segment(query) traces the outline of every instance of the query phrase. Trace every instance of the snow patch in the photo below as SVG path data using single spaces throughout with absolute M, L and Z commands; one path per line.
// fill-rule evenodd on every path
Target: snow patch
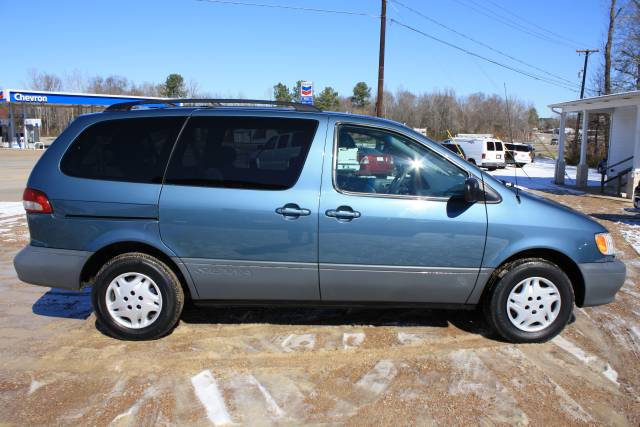
M 360 379 L 356 383 L 356 385 L 377 395 L 385 391 L 393 379 L 397 374 L 397 369 L 391 360 L 381 360 L 368 372 Z
M 560 336 L 557 336 L 551 341 L 556 345 L 565 351 L 569 353 L 582 362 L 603 374 L 608 379 L 617 386 L 620 384 L 617 381 L 618 375 L 617 371 L 614 370 L 609 363 L 604 362 L 596 356 L 589 354 L 579 347 L 568 340 Z
M 452 395 L 469 394 L 474 394 L 480 399 L 492 406 L 497 411 L 484 415 L 490 419 L 477 424 L 504 424 L 529 425 L 529 420 L 526 414 L 519 408 L 516 400 L 506 387 L 500 382 L 492 372 L 475 353 L 469 350 L 457 350 L 450 355 L 452 370 L 451 381 L 448 392 Z
M 279 406 L 269 392 L 252 374 L 247 377 L 249 383 L 257 387 L 260 392 L 264 398 L 266 403 L 268 412 L 275 418 L 281 418 L 285 413 Z
M 352 333 L 343 333 L 342 341 L 344 349 L 350 349 L 358 347 L 364 342 L 365 338 L 365 333 L 361 332 L 356 332 Z
M 28 392 L 28 394 L 29 396 L 45 384 L 36 380 L 32 380 Z
M 624 239 L 632 246 L 636 253 L 640 254 L 640 223 L 636 224 L 630 223 L 626 223 L 618 222 L 619 230 Z
M 291 334 L 282 341 L 281 346 L 285 352 L 314 350 L 315 345 L 315 334 L 303 334 L 299 335 L 295 334 Z
M 618 379 L 618 375 L 617 371 L 612 368 L 609 364 L 607 364 L 603 373 L 604 376 L 606 377 L 615 384 L 619 386 Z
M 397 339 L 400 344 L 405 345 L 409 345 L 418 343 L 422 342 L 428 338 L 432 334 L 426 333 L 413 333 L 399 332 L 397 335 Z
M 505 169 L 499 169 L 487 172 L 496 178 L 502 180 L 515 184 L 516 182 L 521 189 L 548 190 L 573 194 L 585 194 L 582 191 L 567 187 L 554 184 L 555 166 L 555 161 L 551 159 L 540 158 L 536 158 L 535 162 L 530 164 L 526 165 L 521 169 L 510 166 Z M 576 166 L 567 166 L 565 171 L 568 177 L 564 177 L 566 185 L 575 185 L 576 170 Z M 600 176 L 595 169 L 589 169 L 588 178 L 588 186 L 596 186 L 600 184 Z
M 234 424 L 228 412 L 223 398 L 216 381 L 210 370 L 204 370 L 190 379 L 196 395 L 205 408 L 209 419 L 214 425 L 225 425 Z
M 576 358 L 582 362 L 588 364 L 597 360 L 597 357 L 588 354 L 583 350 L 571 342 L 560 336 L 557 336 L 551 341 L 556 345 L 565 351 L 571 354 Z
M 18 216 L 25 217 L 25 213 L 24 208 L 22 202 L 0 202 L 0 218 L 4 218 Z

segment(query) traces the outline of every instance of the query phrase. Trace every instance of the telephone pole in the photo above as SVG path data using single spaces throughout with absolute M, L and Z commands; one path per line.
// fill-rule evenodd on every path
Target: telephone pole
M 583 69 L 582 82 L 581 86 L 580 99 L 584 99 L 584 94 L 586 78 L 588 61 L 589 55 L 592 53 L 596 53 L 600 51 L 597 49 L 585 49 L 583 50 L 576 50 L 576 52 L 580 54 L 584 53 L 585 55 L 584 65 Z
M 583 50 L 576 50 L 577 53 L 580 54 L 584 53 L 585 57 L 583 69 L 580 95 L 580 99 L 584 99 L 584 95 L 586 79 L 588 60 L 590 54 L 598 52 L 600 51 L 597 49 L 585 49 Z M 579 131 L 582 118 L 582 113 L 578 112 L 577 118 L 574 131 L 575 135 L 574 142 L 573 146 L 574 154 L 576 154 L 578 150 Z M 583 128 L 583 132 L 587 132 L 587 130 Z
M 376 104 L 376 116 L 382 117 L 383 113 L 383 103 L 384 81 L 384 70 L 385 48 L 386 19 L 386 0 L 381 0 L 380 31 L 379 63 L 378 76 L 378 84 Z

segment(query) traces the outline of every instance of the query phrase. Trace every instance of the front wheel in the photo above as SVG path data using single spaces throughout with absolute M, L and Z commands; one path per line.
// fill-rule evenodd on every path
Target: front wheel
M 171 269 L 158 259 L 143 253 L 127 253 L 115 257 L 106 263 L 97 274 L 92 292 L 93 305 L 98 321 L 108 334 L 116 338 L 131 340 L 146 340 L 159 338 L 170 332 L 177 323 L 184 305 L 184 294 L 179 280 Z
M 560 268 L 551 262 L 541 259 L 525 259 L 510 264 L 498 274 L 499 278 L 483 303 L 485 318 L 491 327 L 506 340 L 519 343 L 531 343 L 544 342 L 558 335 L 571 319 L 574 301 L 574 295 L 570 280 Z

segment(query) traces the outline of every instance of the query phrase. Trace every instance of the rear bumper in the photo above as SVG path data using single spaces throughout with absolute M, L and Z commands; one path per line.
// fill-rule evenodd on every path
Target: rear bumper
M 482 162 L 481 165 L 481 167 L 490 168 L 496 168 L 505 166 L 506 163 L 504 162 Z
M 626 276 L 626 267 L 624 263 L 618 260 L 610 262 L 590 263 L 579 264 L 579 268 L 584 279 L 585 287 L 585 291 L 584 300 L 582 306 L 584 307 L 600 305 L 610 303 L 615 299 L 615 295 L 624 283 Z
M 86 262 L 92 253 L 90 252 L 60 249 L 45 248 L 28 245 L 14 257 L 14 267 L 20 280 L 30 284 L 42 286 L 74 290 L 80 289 L 80 277 L 82 269 Z

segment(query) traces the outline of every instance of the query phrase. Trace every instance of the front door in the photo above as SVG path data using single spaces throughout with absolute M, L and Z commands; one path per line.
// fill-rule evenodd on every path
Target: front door
M 468 172 L 416 140 L 392 129 L 336 123 L 332 161 L 326 161 L 322 186 L 319 228 L 320 232 L 319 259 L 321 294 L 323 301 L 464 303 L 473 289 L 480 270 L 486 236 L 487 218 L 484 204 L 464 202 L 463 191 Z
M 183 131 L 170 160 L 160 199 L 160 230 L 163 241 L 187 266 L 201 299 L 230 300 L 319 300 L 317 252 L 318 203 L 323 149 L 327 123 L 303 115 L 280 117 L 273 113 L 271 117 L 230 116 L 206 111 L 191 117 Z M 285 146 L 277 143 L 287 140 Z

